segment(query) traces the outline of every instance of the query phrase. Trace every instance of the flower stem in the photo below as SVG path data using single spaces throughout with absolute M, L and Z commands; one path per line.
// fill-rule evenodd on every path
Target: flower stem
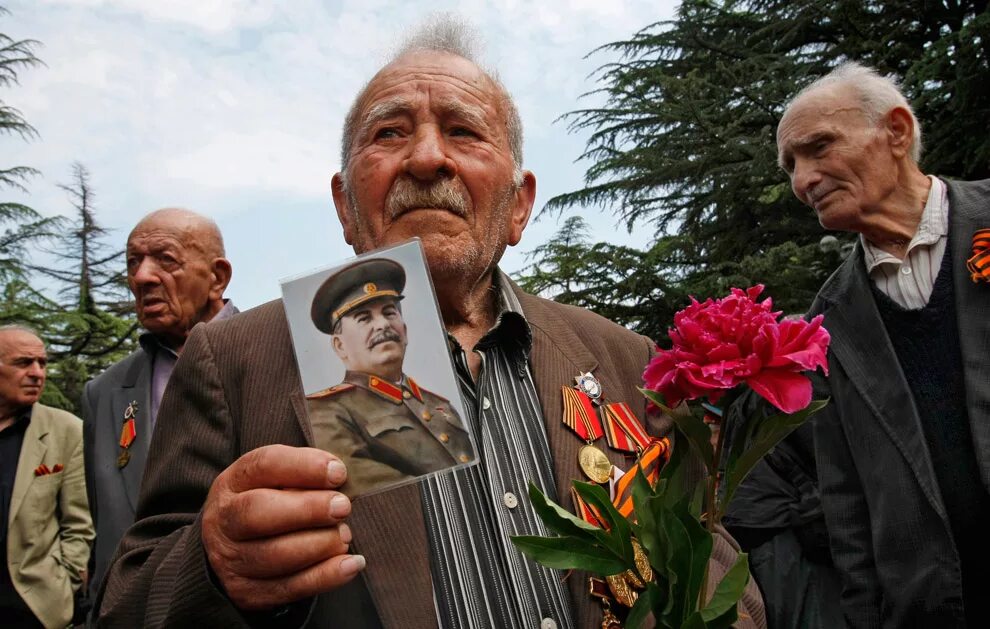
M 719 423 L 718 434 L 714 451 L 714 463 L 710 468 L 716 472 L 708 475 L 706 490 L 706 504 L 705 523 L 707 531 L 714 537 L 715 531 L 716 517 L 718 513 L 717 496 L 720 478 L 720 461 L 724 438 L 723 426 Z M 707 601 L 710 559 L 705 566 L 704 574 L 699 595 L 698 610 L 704 609 Z

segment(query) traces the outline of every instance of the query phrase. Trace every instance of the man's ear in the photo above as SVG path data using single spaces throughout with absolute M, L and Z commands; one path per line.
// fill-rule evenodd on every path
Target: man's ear
M 334 352 L 337 354 L 338 358 L 342 361 L 346 360 L 346 355 L 344 352 L 343 344 L 338 335 L 331 335 L 331 341 Z
M 522 183 L 515 192 L 513 203 L 510 210 L 507 243 L 510 247 L 519 243 L 530 218 L 535 200 L 536 186 L 536 177 L 531 171 L 522 171 Z
M 224 293 L 232 277 L 232 264 L 225 258 L 215 258 L 212 265 L 213 281 L 210 290 L 210 298 L 216 300 L 222 299 Z
M 344 175 L 339 172 L 333 175 L 331 183 L 332 195 L 339 221 L 343 229 L 345 241 L 348 245 L 353 245 L 354 241 L 354 235 L 352 221 L 352 212 L 353 208 L 350 207 L 349 196 L 346 191 Z
M 904 107 L 899 106 L 892 109 L 885 115 L 885 128 L 893 154 L 899 158 L 909 155 L 914 141 L 914 131 L 915 123 L 908 110 Z

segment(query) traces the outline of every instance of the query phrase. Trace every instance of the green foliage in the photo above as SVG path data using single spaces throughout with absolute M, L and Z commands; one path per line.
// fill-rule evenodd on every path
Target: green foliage
M 43 217 L 26 205 L 0 199 L 0 290 L 4 290 L 9 281 L 26 278 L 27 253 L 30 246 L 39 244 L 50 238 L 58 225 L 58 219 Z M 7 88 L 17 84 L 19 71 L 42 64 L 33 51 L 41 44 L 33 40 L 16 40 L 0 32 L 0 88 Z M 0 100 L 0 135 L 11 135 L 23 140 L 30 140 L 37 137 L 37 132 L 23 117 L 20 111 Z M 16 166 L 0 165 L 0 192 L 9 189 L 26 191 L 25 184 L 38 171 L 26 166 Z M 0 18 L 8 12 L 0 6 Z
M 593 52 L 615 59 L 598 68 L 596 95 L 604 98 L 603 106 L 575 111 L 565 116 L 572 129 L 591 133 L 582 158 L 589 162 L 584 188 L 552 198 L 542 212 L 554 214 L 596 206 L 608 209 L 631 230 L 647 225 L 657 233 L 654 243 L 644 251 L 593 242 L 581 218 L 569 217 L 553 241 L 531 252 L 532 265 L 518 275 L 523 288 L 587 308 L 658 339 L 687 295 L 707 296 L 724 293 L 728 287 L 765 283 L 783 311 L 805 312 L 818 288 L 840 261 L 847 237 L 835 245 L 820 246 L 823 233 L 812 211 L 795 200 L 785 174 L 776 166 L 775 131 L 786 102 L 804 86 L 845 59 L 856 60 L 903 78 L 905 93 L 914 104 L 925 133 L 924 170 L 969 180 L 990 176 L 990 138 L 985 129 L 990 110 L 990 17 L 985 0 L 935 3 L 834 0 L 683 0 L 675 20 L 648 25 L 629 39 L 604 46 Z

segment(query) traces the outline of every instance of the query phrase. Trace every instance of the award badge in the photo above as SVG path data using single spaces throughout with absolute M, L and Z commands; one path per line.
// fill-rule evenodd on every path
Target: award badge
M 124 412 L 124 421 L 119 442 L 121 450 L 117 460 L 117 468 L 122 469 L 129 463 L 131 455 L 129 449 L 136 437 L 136 414 L 138 407 L 137 401 L 132 401 L 126 408 Z
M 578 461 L 582 472 L 590 479 L 599 484 L 607 482 L 611 474 L 611 463 L 605 454 L 594 445 L 595 441 L 604 435 L 604 430 L 591 398 L 588 393 L 573 387 L 562 386 L 563 402 L 563 422 L 586 443 L 578 452 Z M 584 374 L 580 378 L 589 377 L 594 383 L 588 387 L 597 387 L 597 395 L 600 396 L 601 390 L 600 384 L 589 374 Z

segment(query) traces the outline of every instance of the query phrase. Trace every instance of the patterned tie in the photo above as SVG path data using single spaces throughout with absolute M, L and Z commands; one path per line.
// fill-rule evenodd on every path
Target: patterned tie
M 968 259 L 967 264 L 968 268 L 971 273 L 971 279 L 975 282 L 990 282 L 990 229 L 981 229 L 974 234 L 973 241 L 973 255 Z

